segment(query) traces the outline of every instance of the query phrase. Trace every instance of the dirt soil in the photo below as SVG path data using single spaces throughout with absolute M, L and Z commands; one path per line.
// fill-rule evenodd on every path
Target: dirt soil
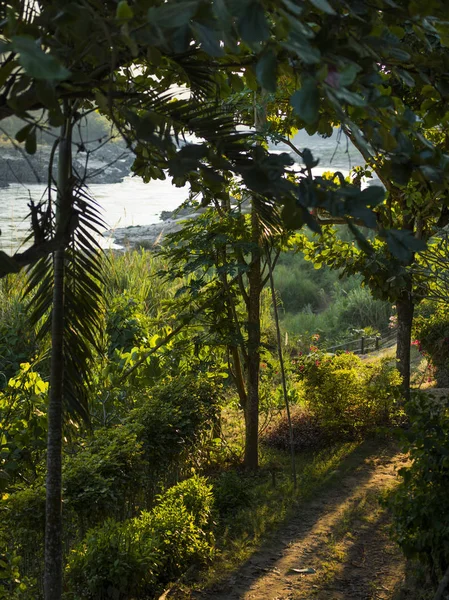
M 211 589 L 194 593 L 194 598 L 204 600 L 296 600 L 305 599 L 330 600 L 397 600 L 409 597 L 405 583 L 406 563 L 398 548 L 389 538 L 389 515 L 379 502 L 379 498 L 397 483 L 397 470 L 406 464 L 408 458 L 394 450 L 389 449 L 365 459 L 348 474 L 342 476 L 340 483 L 322 491 L 317 497 L 301 506 L 295 516 L 270 542 L 254 555 L 233 575 Z

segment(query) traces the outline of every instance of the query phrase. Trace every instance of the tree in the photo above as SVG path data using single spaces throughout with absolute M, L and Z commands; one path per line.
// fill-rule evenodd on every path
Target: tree
M 35 152 L 37 127 L 66 125 L 65 103 L 77 101 L 80 112 L 98 108 L 118 126 L 137 154 L 135 170 L 146 178 L 163 177 L 166 167 L 178 185 L 189 180 L 208 202 L 215 192 L 212 182 L 225 170 L 241 178 L 262 212 L 271 202 L 283 207 L 283 217 L 293 229 L 305 223 L 315 226 L 308 209 L 322 208 L 333 215 L 371 221 L 373 208 L 383 199 L 377 191 L 365 192 L 350 184 L 337 187 L 311 174 L 315 162 L 310 153 L 303 152 L 305 167 L 297 179 L 291 170 L 292 162 L 288 156 L 274 156 L 237 129 L 233 107 L 221 107 L 229 91 L 241 89 L 242 81 L 274 93 L 279 79 L 286 78 L 293 89 L 284 112 L 309 131 L 329 132 L 330 122 L 344 123 L 363 148 L 371 131 L 377 152 L 382 151 L 393 172 L 422 173 L 425 182 L 445 176 L 446 162 L 430 141 L 425 155 L 415 156 L 408 141 L 420 138 L 405 104 L 398 104 L 396 95 L 388 95 L 383 79 L 384 72 L 394 71 L 407 82 L 438 77 L 436 111 L 445 104 L 444 57 L 432 64 L 430 76 L 416 50 L 410 68 L 406 42 L 397 27 L 406 25 L 418 39 L 435 38 L 438 43 L 447 44 L 445 0 L 407 1 L 376 0 L 369 5 L 349 0 L 337 11 L 330 0 L 312 0 L 300 5 L 290 0 L 243 0 L 239 3 L 183 0 L 161 3 L 151 0 L 121 1 L 117 4 L 95 0 L 73 3 L 66 0 L 10 0 L 0 6 L 0 120 L 13 114 L 27 121 L 17 137 L 30 153 Z M 0 252 L 0 277 L 53 254 L 57 265 L 77 233 L 77 219 L 62 219 L 56 228 L 48 226 L 47 207 L 32 210 L 32 247 L 12 257 Z M 179 149 L 178 135 L 193 131 L 203 142 Z M 48 590 L 48 599 L 60 599 L 58 573 Z M 186 86 L 188 98 L 173 101 L 173 86 Z M 400 236 L 402 250 L 413 253 L 411 236 Z M 393 252 L 398 234 L 385 236 Z M 88 329 L 89 320 L 84 313 L 78 323 Z M 59 187 L 60 200 L 66 195 L 65 184 Z M 55 323 L 57 304 L 61 299 L 55 291 Z M 60 384 L 55 379 L 55 402 Z M 254 270 L 254 287 L 259 286 Z M 58 415 L 54 427 L 61 427 Z M 92 213 L 85 217 L 92 224 Z M 392 135 L 397 145 L 392 149 Z

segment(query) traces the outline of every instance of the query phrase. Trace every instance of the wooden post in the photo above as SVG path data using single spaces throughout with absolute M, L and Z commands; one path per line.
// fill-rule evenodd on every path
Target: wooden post
M 380 336 L 378 335 L 376 335 L 375 340 L 375 347 L 376 351 L 379 350 L 380 342 Z
M 363 356 L 365 349 L 365 338 L 366 337 L 362 336 L 361 341 L 361 353 Z

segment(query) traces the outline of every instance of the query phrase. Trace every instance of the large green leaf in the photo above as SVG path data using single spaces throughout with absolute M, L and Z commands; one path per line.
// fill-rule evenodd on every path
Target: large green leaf
M 320 98 L 318 88 L 316 82 L 313 78 L 308 78 L 303 83 L 302 87 L 291 96 L 291 104 L 296 114 L 307 124 L 313 124 L 319 119 L 319 106 Z
M 239 20 L 238 25 L 239 31 L 244 41 L 250 44 L 264 41 L 268 39 L 270 32 L 268 24 L 262 5 L 256 1 L 250 1 L 247 5 Z
M 310 1 L 315 7 L 324 12 L 328 14 L 335 15 L 336 13 L 335 11 L 328 1 L 329 0 L 310 0 Z
M 272 50 L 269 50 L 262 55 L 256 66 L 256 74 L 259 82 L 263 89 L 273 93 L 276 91 L 277 69 L 277 61 L 276 56 Z
M 18 61 L 30 77 L 40 80 L 57 81 L 61 81 L 67 79 L 70 75 L 70 71 L 63 66 L 55 57 L 43 51 L 33 38 L 26 36 L 16 36 L 11 39 L 10 50 L 19 54 Z
M 151 7 L 148 11 L 148 20 L 151 24 L 164 29 L 172 29 L 186 25 L 196 12 L 198 7 L 198 0 L 184 0 L 186 1 L 166 3 L 156 7 Z

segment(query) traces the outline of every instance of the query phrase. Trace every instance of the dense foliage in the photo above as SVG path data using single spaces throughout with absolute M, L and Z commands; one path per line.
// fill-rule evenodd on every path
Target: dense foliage
M 438 387 L 445 388 L 449 387 L 449 317 L 447 305 L 441 303 L 437 304 L 428 301 L 421 309 L 414 323 L 414 330 L 415 342 L 418 346 L 421 353 L 427 357 L 438 386 Z
M 434 581 L 439 581 L 449 565 L 449 530 L 447 520 L 449 508 L 447 490 L 449 479 L 448 449 L 449 443 L 449 408 L 447 396 L 417 393 L 407 407 L 411 425 L 405 444 L 405 449 L 409 452 L 412 463 L 410 467 L 403 468 L 400 472 L 402 483 L 390 500 L 394 516 L 394 536 L 407 556 L 419 559 L 429 569 Z
M 239 473 L 228 468 L 241 456 L 242 446 L 222 436 L 221 407 L 234 411 L 240 406 L 227 371 L 226 351 L 208 339 L 199 345 L 206 326 L 200 322 L 188 326 L 198 339 L 194 347 L 182 331 L 137 368 L 133 375 L 121 381 L 122 369 L 130 366 L 160 339 L 161 326 L 173 312 L 173 294 L 180 287 L 157 277 L 165 263 L 150 253 L 137 252 L 111 256 L 107 264 L 106 293 L 114 298 L 104 318 L 105 336 L 91 372 L 90 396 L 93 431 L 71 420 L 65 425 L 66 447 L 63 464 L 63 518 L 67 592 L 79 598 L 132 598 L 134 593 L 151 595 L 190 565 L 208 561 L 214 552 L 214 536 L 222 535 L 236 510 L 246 512 L 256 499 Z M 42 591 L 42 566 L 45 508 L 44 475 L 48 362 L 23 362 L 0 393 L 2 489 L 0 540 L 4 574 L 2 592 L 7 597 L 39 598 Z M 324 448 L 346 433 L 347 415 L 333 424 L 333 435 L 321 435 L 330 428 L 329 414 L 320 403 L 316 385 L 318 353 L 312 361 L 308 380 L 304 375 L 305 356 L 287 360 L 290 400 L 302 413 L 311 411 L 320 435 L 316 444 L 303 444 L 303 429 L 295 432 L 296 448 Z M 278 359 L 273 351 L 272 314 L 266 294 L 263 312 L 264 347 L 261 360 L 261 425 L 269 437 L 272 425 L 283 407 Z M 365 428 L 357 427 L 358 435 L 383 420 L 386 401 L 394 409 L 381 383 L 382 375 L 393 382 L 385 366 L 366 366 L 352 354 L 331 359 L 352 362 L 345 406 L 349 412 L 362 370 L 365 395 L 371 411 Z M 17 305 L 16 313 L 8 313 L 10 329 L 21 325 L 23 302 L 19 278 L 7 284 L 18 292 L 8 297 Z M 46 347 L 45 339 L 32 346 L 31 359 Z M 20 337 L 9 348 L 11 354 L 22 352 Z M 300 270 L 305 263 L 299 255 L 290 263 Z M 192 476 L 192 472 L 208 474 L 209 483 Z M 212 512 L 212 492 L 216 509 Z

